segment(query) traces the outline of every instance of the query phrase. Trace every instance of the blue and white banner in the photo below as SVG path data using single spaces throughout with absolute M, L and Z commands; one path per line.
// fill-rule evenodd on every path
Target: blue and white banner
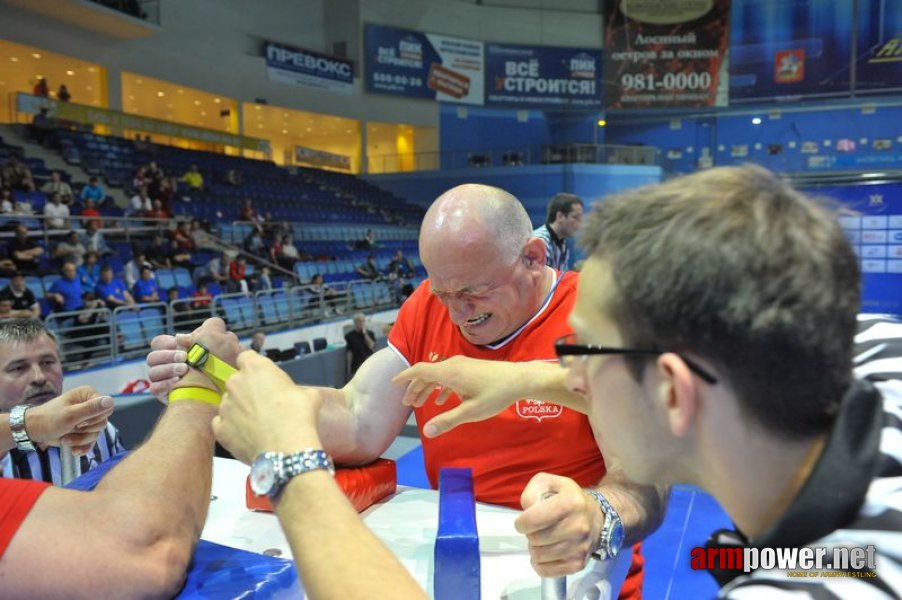
M 524 45 L 486 44 L 486 104 L 550 109 L 567 107 L 572 108 L 600 109 L 602 104 L 602 53 L 597 49 L 566 48 Z
M 365 78 L 367 91 L 392 94 L 450 102 L 479 105 L 483 104 L 483 42 L 375 25 L 367 25 L 365 29 Z
M 307 50 L 266 41 L 264 48 L 269 80 L 300 85 L 350 95 L 353 91 L 353 64 L 349 61 Z

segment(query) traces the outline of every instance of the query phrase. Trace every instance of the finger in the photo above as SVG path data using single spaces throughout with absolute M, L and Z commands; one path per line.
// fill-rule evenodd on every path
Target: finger
M 586 559 L 584 557 L 580 559 L 560 560 L 547 563 L 541 563 L 531 560 L 532 565 L 537 574 L 543 577 L 560 577 L 572 574 L 578 572 L 585 567 Z
M 402 399 L 402 404 L 408 406 L 421 406 L 417 402 L 424 388 L 430 385 L 428 382 L 418 379 L 414 379 L 408 384 L 403 398 Z
M 449 386 L 443 386 L 439 395 L 435 399 L 435 404 L 438 406 L 442 406 L 445 402 L 454 392 Z
M 193 344 L 192 335 L 187 333 L 179 333 L 175 335 L 177 347 L 182 348 L 189 348 Z
M 149 389 L 151 394 L 165 403 L 167 403 L 168 394 L 172 391 L 173 387 L 178 383 L 179 379 L 174 378 L 157 382 L 151 382 Z
M 72 433 L 64 436 L 59 440 L 63 446 L 67 446 L 73 448 L 73 450 L 77 447 L 85 447 L 90 448 L 94 444 L 98 437 L 98 432 L 92 433 L 77 433 L 79 434 Z
M 189 368 L 186 363 L 172 363 L 149 367 L 148 377 L 151 382 L 160 381 L 166 381 L 172 379 L 179 379 L 188 372 Z
M 559 493 L 567 479 L 547 473 L 540 472 L 533 476 L 525 488 L 521 495 L 521 506 L 526 509 L 543 500 L 545 495 L 550 492 Z
M 172 350 L 177 349 L 178 345 L 176 340 L 176 336 L 168 335 L 156 335 L 151 341 L 150 346 L 152 350 Z
M 72 453 L 77 457 L 80 457 L 88 454 L 93 449 L 94 443 L 84 445 L 76 446 L 72 446 L 71 449 Z
M 154 350 L 147 355 L 146 361 L 149 366 L 155 366 L 167 364 L 180 363 L 184 364 L 187 359 L 187 354 L 184 350 L 170 349 L 166 349 L 164 350 Z
M 392 384 L 398 384 L 413 381 L 419 379 L 432 379 L 429 375 L 431 363 L 420 362 L 400 372 L 392 378 Z
M 96 418 L 77 424 L 73 432 L 84 433 L 103 430 L 107 426 L 109 413 Z

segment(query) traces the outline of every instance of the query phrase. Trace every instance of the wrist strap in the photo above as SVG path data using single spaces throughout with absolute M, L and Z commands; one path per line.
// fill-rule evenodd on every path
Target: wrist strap
M 186 363 L 190 366 L 204 372 L 211 380 L 221 392 L 225 392 L 225 381 L 238 370 L 210 352 L 206 347 L 199 343 L 195 343 L 188 349 Z
M 171 391 L 168 396 L 168 400 L 170 404 L 174 402 L 190 400 L 217 406 L 221 403 L 221 396 L 218 392 L 205 388 L 192 386 L 178 388 Z

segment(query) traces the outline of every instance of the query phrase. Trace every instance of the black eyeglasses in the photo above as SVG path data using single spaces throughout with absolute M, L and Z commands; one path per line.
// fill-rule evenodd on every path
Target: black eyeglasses
M 579 344 L 575 343 L 576 339 L 574 333 L 558 339 L 555 343 L 555 351 L 562 366 L 566 367 L 566 356 L 578 356 L 584 359 L 591 355 L 659 355 L 670 351 L 666 350 L 604 347 L 600 346 Z M 696 375 L 709 384 L 716 384 L 718 380 L 709 372 L 694 361 L 679 353 L 676 353 Z

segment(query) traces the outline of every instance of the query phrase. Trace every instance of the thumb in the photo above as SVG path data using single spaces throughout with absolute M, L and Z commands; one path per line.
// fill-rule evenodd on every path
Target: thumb
M 83 402 L 68 407 L 65 411 L 65 420 L 73 426 L 78 424 L 101 416 L 112 412 L 114 405 L 113 399 L 109 396 L 97 396 Z
M 552 474 L 540 472 L 533 477 L 524 489 L 521 495 L 521 505 L 524 510 L 548 497 L 549 493 L 556 493 L 560 492 L 566 479 Z
M 481 420 L 481 418 L 470 408 L 473 404 L 463 403 L 453 409 L 439 415 L 427 422 L 423 429 L 423 434 L 428 438 L 436 437 L 449 431 L 460 425 Z

